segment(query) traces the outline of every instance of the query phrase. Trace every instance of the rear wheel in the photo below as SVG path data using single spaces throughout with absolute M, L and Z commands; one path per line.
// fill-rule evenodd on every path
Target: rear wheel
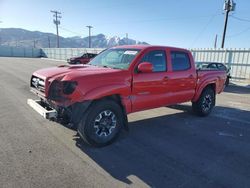
M 229 76 L 227 76 L 225 83 L 226 88 L 228 85 L 229 87 L 230 80 Z
M 207 116 L 212 110 L 212 109 L 215 105 L 215 95 L 214 90 L 210 87 L 208 87 L 204 89 L 198 101 L 192 103 L 192 106 L 193 110 L 197 115 L 202 116 Z
M 90 106 L 90 107 L 85 114 L 78 127 L 78 131 L 81 137 L 82 138 L 89 144 L 93 146 L 100 147 L 110 144 L 117 138 L 120 132 L 122 125 L 123 121 L 123 113 L 121 107 L 115 102 L 111 100 L 103 100 L 97 102 Z

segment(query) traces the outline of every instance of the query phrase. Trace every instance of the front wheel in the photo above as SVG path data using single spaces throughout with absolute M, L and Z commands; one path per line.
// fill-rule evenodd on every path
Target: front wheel
M 207 116 L 212 110 L 212 109 L 215 105 L 215 94 L 214 90 L 210 87 L 208 87 L 204 89 L 198 101 L 192 103 L 192 106 L 193 110 L 197 115 L 202 116 Z
M 122 126 L 123 120 L 123 113 L 121 107 L 115 102 L 111 100 L 103 100 L 101 101 L 95 102 L 94 104 L 90 106 L 90 107 L 85 114 L 78 127 L 78 131 L 81 137 L 82 138 L 89 144 L 96 147 L 100 147 L 105 146 L 112 143 L 118 136 L 120 132 Z

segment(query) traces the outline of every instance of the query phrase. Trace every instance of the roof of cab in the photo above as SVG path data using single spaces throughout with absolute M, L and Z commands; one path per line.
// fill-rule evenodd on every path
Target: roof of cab
M 168 46 L 152 45 L 121 45 L 123 46 L 118 46 L 112 47 L 112 49 L 127 48 L 132 49 L 136 49 L 143 50 L 149 48 L 158 48 L 156 47 L 164 48 L 168 48 L 174 50 L 179 50 L 184 51 L 182 50 L 187 51 L 186 49 L 182 48 L 172 47 Z

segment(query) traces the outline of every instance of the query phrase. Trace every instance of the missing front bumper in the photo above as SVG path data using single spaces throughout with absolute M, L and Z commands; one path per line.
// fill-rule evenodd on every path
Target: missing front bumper
M 42 116 L 47 119 L 56 119 L 58 115 L 57 111 L 51 107 L 40 100 L 38 100 L 28 99 L 27 102 L 28 105 L 30 106 L 37 112 Z

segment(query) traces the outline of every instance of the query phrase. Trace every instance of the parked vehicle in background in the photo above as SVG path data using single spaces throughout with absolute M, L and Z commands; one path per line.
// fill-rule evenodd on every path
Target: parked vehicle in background
M 223 92 L 226 75 L 225 70 L 196 70 L 194 61 L 191 52 L 185 49 L 159 46 L 130 45 L 114 47 L 104 51 L 92 60 L 89 64 L 76 66 L 66 65 L 38 70 L 32 74 L 30 83 L 31 91 L 40 97 L 40 105 L 37 109 L 38 113 L 43 108 L 56 110 L 58 119 L 67 117 L 70 125 L 74 125 L 82 139 L 91 145 L 96 146 L 104 146 L 113 142 L 117 137 L 122 128 L 127 126 L 127 114 L 139 111 L 160 107 L 191 101 L 194 112 L 200 116 L 207 116 L 212 110 L 215 105 L 216 94 Z
M 225 86 L 228 86 L 230 82 L 231 77 L 230 68 L 228 68 L 225 64 L 216 62 L 196 62 L 196 67 L 199 69 L 207 69 L 222 70 L 226 71 L 227 74 L 227 78 L 225 82 Z
M 99 54 L 91 53 L 84 53 L 84 54 L 78 57 L 73 57 L 67 60 L 68 63 L 71 64 L 86 64 L 92 59 Z

